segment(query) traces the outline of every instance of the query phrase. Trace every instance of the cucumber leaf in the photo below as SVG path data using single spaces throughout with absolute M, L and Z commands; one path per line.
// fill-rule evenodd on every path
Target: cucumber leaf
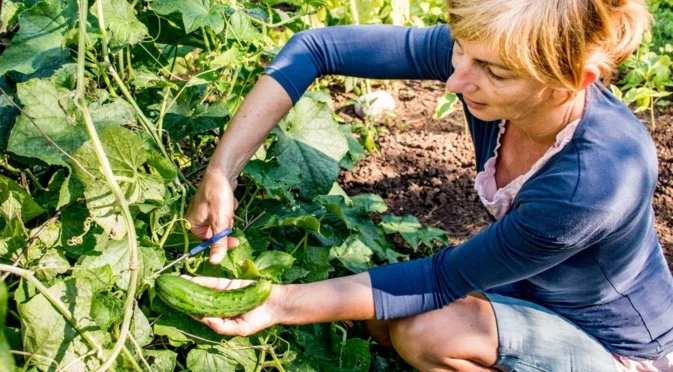
M 56 85 L 52 80 L 44 79 L 34 79 L 17 85 L 18 95 L 24 107 L 24 112 L 34 120 L 35 125 L 24 115 L 19 117 L 9 139 L 8 150 L 15 154 L 29 158 L 37 158 L 51 165 L 69 166 L 68 159 L 63 153 L 53 146 L 49 146 L 45 138 L 35 124 L 64 151 L 71 155 L 88 139 L 88 135 L 75 107 L 69 90 Z M 97 129 L 111 125 L 135 125 L 134 113 L 129 104 L 124 101 L 117 100 L 103 105 L 91 106 L 91 115 Z
M 301 170 L 302 180 L 299 189 L 301 196 L 308 199 L 314 196 L 328 194 L 339 174 L 339 162 L 348 150 L 347 142 L 337 124 L 334 120 L 328 104 L 309 98 L 302 98 L 278 125 L 274 130 L 279 139 L 270 149 L 270 154 L 277 157 L 280 163 L 297 165 Z
M 127 46 L 139 43 L 148 33 L 147 27 L 136 18 L 134 11 L 129 2 L 125 0 L 97 0 L 102 2 L 103 14 L 105 23 L 108 33 L 109 45 L 112 50 L 117 50 Z M 98 6 L 96 1 L 90 9 L 90 13 L 98 19 Z
M 330 257 L 335 258 L 347 269 L 354 273 L 359 273 L 367 271 L 370 267 L 370 263 L 373 253 L 371 249 L 364 244 L 361 240 L 351 237 L 339 247 L 333 247 L 330 252 Z
M 152 372 L 174 372 L 177 362 L 177 354 L 170 350 L 143 350 L 143 355 L 152 369 Z
M 3 53 L 0 62 L 0 76 L 4 75 L 9 71 L 15 71 L 30 75 L 51 60 L 61 55 L 64 50 L 65 36 L 67 32 L 74 27 L 78 13 L 78 8 L 75 0 L 66 0 L 62 1 L 41 1 L 18 15 L 20 30 Z
M 62 366 L 69 364 L 73 370 L 89 370 L 97 368 L 101 362 L 93 355 L 86 355 L 90 349 L 90 345 L 86 343 L 82 337 L 42 294 L 34 294 L 36 290 L 24 282 L 15 294 L 18 312 L 20 316 L 24 351 L 33 354 L 37 354 L 54 360 Z M 49 293 L 64 302 L 74 317 L 79 323 L 82 331 L 86 332 L 101 345 L 107 344 L 110 340 L 110 335 L 101 331 L 97 324 L 90 317 L 90 313 L 94 292 L 90 283 L 86 279 L 72 278 L 65 281 L 59 282 L 49 288 Z M 54 367 L 50 359 L 40 358 L 33 358 L 30 363 L 42 370 L 49 370 Z
M 152 201 L 158 204 L 163 202 L 165 188 L 162 177 L 155 173 L 148 174 L 140 168 L 147 162 L 149 156 L 141 139 L 128 129 L 115 126 L 109 126 L 102 129 L 99 133 L 101 143 L 113 172 L 119 179 L 120 186 L 130 204 Z M 84 194 L 87 200 L 87 205 L 97 223 L 114 239 L 121 239 L 127 232 L 118 204 L 99 168 L 98 158 L 91 142 L 87 140 L 73 156 L 96 178 L 92 178 L 77 167 L 75 169 L 79 178 L 85 186 Z
M 11 213 L 9 208 L 2 208 L 7 211 L 5 217 L 9 219 L 20 217 L 23 222 L 29 221 L 45 212 L 45 210 L 35 202 L 33 198 L 17 183 L 11 179 L 0 174 L 0 204 L 4 204 L 11 196 L 17 203 L 13 204 L 17 207 L 12 209 Z
M 96 256 L 90 255 L 85 257 L 82 261 L 80 266 L 83 268 L 92 269 L 101 267 L 107 265 L 111 267 L 116 280 L 116 285 L 121 289 L 128 290 L 130 275 L 129 268 L 130 258 L 130 254 L 127 240 L 115 241 L 111 240 L 107 246 L 96 249 L 92 254 L 97 254 Z M 162 267 L 165 261 L 164 252 L 153 248 L 140 246 L 138 254 L 139 275 L 138 278 L 138 287 L 141 287 L 147 278 Z
M 188 34 L 202 27 L 209 27 L 216 33 L 222 32 L 225 26 L 224 15 L 226 7 L 210 0 L 158 0 L 151 4 L 155 11 L 161 15 L 167 15 L 176 12 L 181 12 L 185 30 Z

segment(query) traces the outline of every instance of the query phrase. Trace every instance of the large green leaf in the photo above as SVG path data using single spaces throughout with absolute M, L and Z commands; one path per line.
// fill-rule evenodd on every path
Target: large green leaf
M 147 27 L 136 18 L 134 11 L 129 2 L 125 0 L 97 0 L 102 2 L 103 14 L 106 28 L 107 28 L 110 47 L 114 50 L 130 45 L 139 43 L 148 33 Z M 97 18 L 98 14 L 96 2 L 91 8 L 91 13 Z
M 224 126 L 226 117 L 230 114 L 225 103 L 215 103 L 211 105 L 205 104 L 196 104 L 193 108 L 189 101 L 186 103 L 173 105 L 168 111 L 164 119 L 164 127 L 170 135 L 172 140 L 177 141 L 189 135 L 201 133 Z
M 439 242 L 445 245 L 449 245 L 449 240 L 446 231 L 436 228 L 428 226 L 420 229 L 416 232 L 408 233 L 401 233 L 402 237 L 407 241 L 414 250 L 417 250 L 420 244 L 424 244 L 427 248 L 433 248 L 435 241 Z
M 151 4 L 155 11 L 161 15 L 167 15 L 176 12 L 181 12 L 186 33 L 189 33 L 202 27 L 210 27 L 214 32 L 219 33 L 223 31 L 225 25 L 224 14 L 226 7 L 210 0 L 158 0 Z
M 100 140 L 114 175 L 119 178 L 120 186 L 129 204 L 152 201 L 158 204 L 163 201 L 165 189 L 162 177 L 157 174 L 149 174 L 140 169 L 148 161 L 148 154 L 141 139 L 131 131 L 121 127 L 109 126 L 102 129 L 99 134 Z M 87 204 L 97 223 L 114 239 L 121 239 L 127 232 L 118 204 L 100 170 L 97 155 L 92 144 L 89 140 L 75 153 L 75 157 L 90 174 L 97 178 L 93 179 L 77 167 L 76 169 L 79 178 L 86 185 L 84 194 L 87 199 Z
M 177 359 L 177 355 L 175 352 L 168 350 L 143 350 L 143 354 L 148 363 L 152 369 L 152 372 L 172 372 L 175 370 Z
M 299 347 L 304 350 L 299 352 L 296 359 L 287 366 L 287 371 L 300 372 L 364 372 L 369 371 L 371 358 L 369 350 L 369 341 L 357 338 L 345 340 L 343 334 L 337 334 L 337 329 L 333 324 L 324 323 L 297 327 L 291 330 Z
M 94 295 L 90 313 L 92 318 L 99 326 L 103 330 L 108 330 L 111 324 L 121 319 L 123 310 L 124 302 L 112 294 L 107 292 L 105 293 L 98 293 Z
M 0 175 L 0 204 L 2 204 L 12 196 L 18 203 L 18 207 L 15 211 L 13 216 L 6 216 L 8 217 L 13 218 L 20 216 L 22 221 L 26 222 L 39 215 L 45 212 L 45 210 L 37 204 L 29 194 L 16 182 L 4 176 Z
M 301 168 L 302 182 L 300 188 L 300 192 L 303 197 L 307 198 L 328 193 L 339 174 L 339 162 L 348 149 L 347 142 L 335 121 L 328 104 L 308 98 L 302 98 L 279 124 L 275 131 L 278 136 L 278 141 L 270 148 L 270 153 L 278 158 L 281 163 L 293 164 Z
M 256 29 L 247 15 L 242 11 L 235 11 L 229 20 L 231 26 L 227 29 L 229 38 L 232 39 L 249 42 L 253 42 L 259 39 L 262 35 L 259 30 Z
M 132 334 L 136 342 L 141 346 L 145 346 L 151 343 L 153 339 L 153 335 L 152 328 L 147 318 L 141 310 L 136 306 L 134 310 L 131 327 Z
M 256 160 L 252 160 L 244 167 L 244 173 L 251 177 L 257 185 L 265 190 L 269 195 L 287 200 L 293 203 L 295 198 L 289 190 L 301 183 L 301 170 L 293 164 L 285 163 L 280 163 L 274 160 L 268 161 Z
M 4 94 L 0 94 L 0 149 L 5 149 L 8 141 L 11 129 L 19 113 L 18 109 L 13 106 Z M 4 77 L 0 77 L 0 86 L 10 97 L 12 101 L 16 101 L 16 97 L 14 96 L 13 92 L 8 86 Z
M 95 256 L 91 255 L 84 258 L 81 263 L 81 267 L 91 269 L 100 267 L 110 264 L 116 279 L 116 285 L 123 290 L 128 290 L 130 275 L 129 269 L 130 255 L 127 239 L 120 241 L 110 241 L 109 245 L 101 249 L 97 248 L 92 254 L 98 254 Z M 156 249 L 140 246 L 138 254 L 138 268 L 139 272 L 138 281 L 138 287 L 142 286 L 145 280 L 162 267 L 165 260 L 164 253 Z
M 77 111 L 72 100 L 70 91 L 58 86 L 51 80 L 34 79 L 17 85 L 18 95 L 24 107 L 24 112 L 34 120 L 35 125 L 24 115 L 19 117 L 9 139 L 8 151 L 24 157 L 37 158 L 51 165 L 69 166 L 68 158 L 54 146 L 50 146 L 40 130 L 36 128 L 35 124 L 53 141 L 60 146 L 62 150 L 71 155 L 88 139 L 88 135 L 81 119 L 77 117 Z M 134 124 L 134 114 L 129 104 L 120 100 L 106 104 L 92 107 L 91 114 L 97 129 L 110 125 Z
M 202 339 L 217 342 L 221 341 L 223 337 L 204 324 L 199 322 L 187 315 L 171 308 L 160 300 L 158 297 L 154 297 L 152 304 L 152 309 L 162 314 L 154 324 L 154 333 L 158 336 L 165 336 L 172 346 L 178 347 L 184 344 L 202 342 Z
M 235 372 L 241 365 L 246 372 L 253 372 L 257 363 L 257 358 L 253 349 L 250 348 L 250 343 L 244 338 L 238 337 L 226 342 L 226 345 L 200 345 L 196 348 L 190 351 L 187 357 L 187 367 L 192 371 L 215 372 L 228 371 Z
M 22 1 L 8 0 L 4 0 L 2 7 L 2 12 L 0 15 L 0 20 L 5 26 L 10 25 L 18 21 L 18 15 L 26 9 L 26 5 Z
M 387 211 L 388 208 L 383 199 L 379 195 L 373 194 L 361 194 L 353 197 L 351 199 L 355 207 L 361 208 L 369 212 L 383 213 Z
M 300 263 L 292 267 L 285 272 L 284 277 L 286 281 L 293 282 L 299 280 L 303 282 L 313 282 L 327 279 L 330 272 L 335 271 L 330 264 L 330 249 L 322 247 L 307 246 L 302 250 L 298 251 L 295 256 Z
M 287 253 L 278 251 L 268 251 L 262 253 L 254 262 L 250 260 L 244 260 L 242 272 L 239 277 L 246 279 L 256 279 L 262 277 L 271 278 L 277 282 L 280 282 L 280 278 L 283 273 L 292 266 L 295 260 L 293 256 Z
M 26 74 L 33 73 L 50 60 L 61 55 L 64 49 L 65 34 L 73 27 L 77 18 L 77 5 L 75 0 L 66 0 L 62 1 L 41 1 L 27 10 L 19 14 L 20 30 L 0 58 L 0 77 L 10 71 L 16 71 Z
M 387 234 L 399 233 L 408 244 L 416 251 L 421 243 L 430 248 L 434 246 L 434 241 L 447 245 L 449 242 L 446 232 L 440 229 L 429 227 L 422 228 L 422 226 L 416 217 L 408 215 L 402 217 L 391 215 L 385 215 L 380 225 Z
M 342 264 L 345 267 L 349 270 L 355 273 L 365 272 L 369 269 L 371 258 L 373 254 L 372 250 L 363 243 L 363 242 L 356 238 L 350 238 L 343 244 L 341 246 L 332 248 L 331 252 L 331 257 L 338 259 Z
M 89 370 L 94 369 L 98 366 L 99 362 L 94 355 L 86 355 L 91 348 L 77 331 L 65 319 L 42 294 L 31 295 L 35 291 L 25 284 L 16 292 L 17 307 L 20 318 L 24 351 L 53 359 L 62 367 L 69 364 L 71 370 Z M 49 288 L 49 293 L 64 302 L 70 312 L 79 323 L 82 331 L 86 332 L 101 345 L 108 344 L 110 335 L 102 332 L 98 326 L 90 317 L 90 312 L 93 296 L 92 286 L 87 280 L 72 278 L 63 282 L 59 282 Z M 46 358 L 33 358 L 30 362 L 41 370 L 54 370 L 54 365 Z

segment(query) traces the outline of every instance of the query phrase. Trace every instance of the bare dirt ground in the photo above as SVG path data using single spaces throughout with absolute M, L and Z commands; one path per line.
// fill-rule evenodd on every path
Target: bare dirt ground
M 340 181 L 345 190 L 352 195 L 363 193 L 375 193 L 383 197 L 392 213 L 399 215 L 410 214 L 418 217 L 421 223 L 441 228 L 448 232 L 452 244 L 456 244 L 468 238 L 489 224 L 488 217 L 474 189 L 475 165 L 472 144 L 464 129 L 463 113 L 459 111 L 442 120 L 432 120 L 438 98 L 444 93 L 443 84 L 412 81 L 396 85 L 393 94 L 396 100 L 395 116 L 387 125 L 389 131 L 379 137 L 381 152 L 365 158 L 354 170 L 342 172 Z M 673 271 L 673 109 L 658 111 L 657 129 L 652 133 L 659 153 L 660 176 L 653 203 L 656 216 L 656 228 L 669 265 Z M 347 105 L 348 95 L 341 95 L 336 100 L 344 105 L 338 112 L 347 119 L 355 116 L 351 106 Z

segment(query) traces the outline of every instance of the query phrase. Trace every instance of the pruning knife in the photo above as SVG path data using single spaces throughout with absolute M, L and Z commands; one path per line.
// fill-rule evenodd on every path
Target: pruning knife
M 183 260 L 189 257 L 194 256 L 221 239 L 230 235 L 234 231 L 230 228 L 228 228 L 216 234 L 208 240 L 204 241 L 187 252 L 163 268 L 152 275 L 152 277 L 157 276 L 161 273 L 165 271 L 178 263 Z

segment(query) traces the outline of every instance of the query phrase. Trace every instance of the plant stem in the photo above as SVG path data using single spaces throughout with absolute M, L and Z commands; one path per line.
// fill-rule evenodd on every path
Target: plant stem
M 264 367 L 264 362 L 266 358 L 266 350 L 262 350 L 258 359 L 258 363 L 254 371 L 255 372 L 261 372 L 263 367 Z
M 149 372 L 152 372 L 152 369 L 142 354 L 142 349 L 135 339 L 132 335 L 129 335 L 129 339 L 133 345 L 136 351 L 136 353 L 143 363 Z M 131 356 L 130 353 L 129 351 L 129 356 Z
M 100 169 L 117 202 L 121 209 L 122 215 L 126 223 L 130 257 L 129 270 L 130 276 L 120 335 L 115 344 L 111 353 L 98 371 L 103 372 L 110 368 L 124 346 L 128 335 L 132 317 L 138 276 L 138 254 L 137 239 L 133 219 L 127 201 L 116 180 L 93 123 L 86 104 L 84 80 L 84 67 L 86 52 L 86 44 L 87 36 L 86 32 L 88 0 L 79 0 L 79 38 L 77 72 L 77 90 L 75 103 L 82 112 L 86 128 L 97 156 Z M 102 38 L 102 43 L 105 57 L 107 60 L 107 40 L 102 5 L 102 1 L 97 1 L 98 17 Z
M 201 31 L 208 54 L 211 54 L 212 52 L 210 43 L 206 32 L 205 27 L 201 26 Z
M 126 48 L 127 66 L 129 78 L 130 79 L 132 80 L 135 79 L 135 75 L 133 67 L 131 61 L 131 48 L 129 47 Z
M 35 357 L 39 359 L 43 359 L 48 361 L 52 364 L 54 364 L 57 372 L 61 370 L 58 363 L 54 359 L 41 355 L 37 354 L 33 354 L 26 352 L 14 350 L 12 350 L 8 351 L 12 354 L 27 357 L 31 357 L 26 361 L 26 365 L 30 364 L 27 361 L 31 358 Z
M 41 191 L 46 191 L 46 190 L 40 183 L 30 170 L 31 169 L 26 168 L 24 171 L 24 173 L 28 175 L 28 176 L 31 180 L 37 189 Z
M 91 337 L 89 333 L 83 331 L 82 328 L 77 319 L 72 316 L 68 310 L 67 306 L 59 299 L 55 297 L 49 292 L 48 288 L 41 283 L 34 275 L 31 271 L 3 264 L 0 264 L 0 271 L 10 272 L 23 278 L 33 284 L 36 288 L 61 314 L 79 334 L 83 337 L 86 342 L 90 344 L 96 352 L 98 358 L 102 360 L 103 356 L 102 349 L 96 340 Z M 79 0 L 83 2 L 87 0 Z
M 305 234 L 304 236 L 290 253 L 290 255 L 294 255 L 295 252 L 302 246 L 306 246 L 307 241 L 309 234 L 309 232 L 305 232 Z
M 281 372 L 286 372 L 282 365 L 282 363 L 277 356 L 272 347 L 269 347 L 269 352 L 275 364 L 275 367 Z

